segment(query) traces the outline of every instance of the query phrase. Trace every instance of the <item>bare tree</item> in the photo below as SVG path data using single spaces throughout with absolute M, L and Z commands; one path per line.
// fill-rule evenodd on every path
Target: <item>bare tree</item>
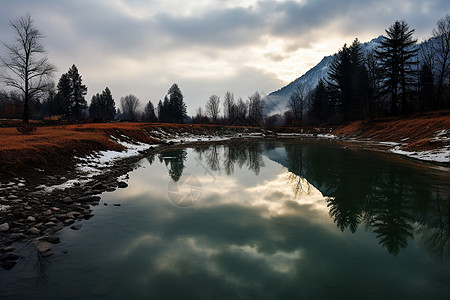
M 249 121 L 255 125 L 259 126 L 263 125 L 264 115 L 264 103 L 258 91 L 255 92 L 255 93 L 250 96 L 249 97 L 249 106 L 248 104 L 249 110 L 248 108 Z
M 227 91 L 224 98 L 223 109 L 224 107 L 224 118 L 228 121 L 232 120 L 235 116 L 234 115 L 234 94 L 228 91 Z
M 216 95 L 211 95 L 207 103 L 206 104 L 206 110 L 207 114 L 211 117 L 214 123 L 216 123 L 219 115 L 220 110 L 219 106 L 220 102 L 220 97 Z
M 248 112 L 248 104 L 244 102 L 242 98 L 240 97 L 237 102 L 235 110 L 236 110 L 236 116 L 240 121 L 240 123 L 244 123 L 245 120 Z
M 293 113 L 295 120 L 299 122 L 301 124 L 303 121 L 303 114 L 305 98 L 304 88 L 298 85 L 294 90 L 290 96 L 287 105 L 288 109 Z
M 433 49 L 434 55 L 437 71 L 437 99 L 438 105 L 440 104 L 443 92 L 443 87 L 445 83 L 445 80 L 450 74 L 450 14 L 447 14 L 445 17 L 438 21 L 436 26 L 432 32 L 432 37 L 436 39 L 431 45 Z
M 29 118 L 29 104 L 30 100 L 47 91 L 48 91 L 52 75 L 56 68 L 48 62 L 45 50 L 41 42 L 44 37 L 38 29 L 34 25 L 31 15 L 28 14 L 10 22 L 10 24 L 16 35 L 14 42 L 10 44 L 2 43 L 7 51 L 7 55 L 1 58 L 1 62 L 5 71 L 0 78 L 6 85 L 20 90 L 24 96 L 24 103 L 23 122 L 28 124 Z
M 138 114 L 138 109 L 140 106 L 140 100 L 135 96 L 131 94 L 121 98 L 121 102 L 122 112 L 126 120 L 133 121 L 137 120 Z

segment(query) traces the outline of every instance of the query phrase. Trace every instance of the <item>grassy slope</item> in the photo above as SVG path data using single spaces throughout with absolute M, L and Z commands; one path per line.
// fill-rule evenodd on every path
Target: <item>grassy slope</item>
M 435 136 L 438 131 L 445 130 L 450 130 L 450 111 L 443 111 L 445 112 L 434 113 L 418 117 L 414 117 L 396 120 L 387 120 L 371 124 L 361 124 L 361 122 L 354 122 L 345 126 L 334 130 L 333 134 L 340 136 L 353 137 L 358 139 L 371 140 L 383 142 L 392 142 L 405 143 L 404 149 L 410 151 L 426 150 L 438 148 L 444 145 L 440 142 L 435 142 L 429 141 Z

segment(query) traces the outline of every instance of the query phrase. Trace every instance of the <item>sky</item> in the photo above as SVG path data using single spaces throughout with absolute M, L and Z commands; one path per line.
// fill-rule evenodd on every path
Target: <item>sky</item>
M 284 86 L 304 74 L 324 57 L 333 54 L 346 43 L 351 43 L 356 36 L 363 43 L 383 34 L 385 30 L 397 20 L 405 20 L 415 32 L 415 38 L 421 41 L 429 37 L 436 22 L 450 12 L 450 1 L 446 0 L 346 0 L 279 0 L 275 1 L 245 0 L 79 0 L 0 0 L 0 41 L 10 43 L 15 36 L 9 22 L 30 12 L 37 28 L 46 36 L 43 40 L 50 62 L 56 66 L 55 82 L 75 63 L 88 89 L 86 99 L 89 104 L 93 95 L 109 87 L 119 108 L 121 97 L 132 94 L 139 98 L 143 106 L 150 100 L 155 104 L 164 97 L 172 84 L 177 83 L 184 95 L 189 114 L 194 115 L 198 106 L 204 107 L 210 95 L 216 94 L 222 98 L 227 90 L 233 92 L 236 98 L 241 97 L 245 100 L 257 90 L 264 96 Z M 0 56 L 5 54 L 5 48 L 0 46 Z

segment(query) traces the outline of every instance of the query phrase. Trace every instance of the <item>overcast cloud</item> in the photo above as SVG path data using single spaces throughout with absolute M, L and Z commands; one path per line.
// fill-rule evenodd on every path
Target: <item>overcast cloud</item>
M 357 36 L 363 43 L 383 34 L 385 29 L 398 19 L 404 19 L 416 32 L 415 37 L 422 40 L 428 37 L 436 22 L 450 12 L 450 2 L 446 0 L 390 0 L 368 1 L 352 0 L 248 1 L 200 0 L 193 1 L 159 0 L 152 1 L 144 0 L 0 0 L 0 41 L 7 43 L 14 37 L 8 21 L 30 12 L 36 25 L 46 37 L 44 41 L 50 60 L 57 66 L 56 81 L 73 63 L 77 66 L 88 89 L 87 103 L 94 94 L 100 92 L 108 85 L 118 105 L 121 96 L 134 93 L 143 103 L 151 100 L 155 104 L 162 99 L 172 83 L 177 82 L 185 96 L 189 114 L 193 114 L 197 106 L 203 106 L 211 94 L 222 96 L 228 90 L 245 99 L 256 90 L 264 95 L 278 89 L 300 76 L 320 61 L 323 57 L 334 53 L 345 43 L 350 43 Z M 1 47 L 0 56 L 5 53 Z

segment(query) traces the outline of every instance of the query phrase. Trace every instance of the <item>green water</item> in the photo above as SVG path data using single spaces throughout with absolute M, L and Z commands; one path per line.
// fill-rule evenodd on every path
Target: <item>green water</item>
M 269 142 L 236 141 L 225 145 L 177 150 L 149 157 L 140 163 L 141 167 L 129 174 L 128 188 L 102 194 L 102 201 L 94 210 L 94 218 L 78 223 L 83 226 L 77 231 L 66 228 L 60 232 L 61 243 L 53 247 L 54 255 L 46 259 L 29 245 L 24 245 L 20 252 L 27 255 L 10 271 L 0 270 L 0 295 L 8 299 L 445 299 L 450 294 L 449 227 L 450 176 L 448 172 L 383 153 L 347 149 L 335 143 L 307 141 Z

